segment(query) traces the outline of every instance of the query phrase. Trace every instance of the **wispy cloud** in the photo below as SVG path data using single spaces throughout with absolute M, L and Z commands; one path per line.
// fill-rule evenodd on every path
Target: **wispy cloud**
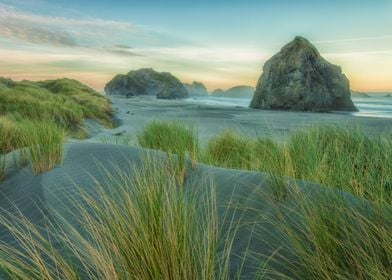
M 350 38 L 344 39 L 340 39 L 322 40 L 316 41 L 313 43 L 321 44 L 325 44 L 342 43 L 351 42 L 370 41 L 374 41 L 387 40 L 392 39 L 392 35 L 382 35 L 384 36 L 365 37 Z
M 138 37 L 149 36 L 141 27 L 125 22 L 113 21 L 98 19 L 81 19 L 49 16 L 45 16 L 17 10 L 12 7 L 5 5 L 0 5 L 0 36 L 12 40 L 18 40 L 25 43 L 40 44 L 69 47 L 89 47 L 102 46 L 106 44 L 111 44 L 117 40 L 125 36 L 129 38 L 133 36 Z

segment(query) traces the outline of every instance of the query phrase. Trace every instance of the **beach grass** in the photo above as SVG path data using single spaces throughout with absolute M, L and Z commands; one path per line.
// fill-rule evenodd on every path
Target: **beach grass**
M 316 198 L 291 189 L 288 193 L 286 198 L 293 202 L 289 204 L 273 203 L 275 210 L 267 214 L 259 211 L 259 215 L 256 215 L 254 233 L 259 239 L 269 234 L 260 225 L 268 223 L 279 229 L 277 235 L 284 241 L 268 260 L 268 264 L 259 271 L 269 279 L 389 279 L 392 274 L 392 234 L 392 209 L 391 205 L 384 204 L 380 209 L 378 204 L 374 204 L 367 201 L 355 205 L 346 197 L 338 193 L 321 194 Z M 254 199 L 258 199 L 266 195 L 259 192 L 255 194 Z M 282 273 L 282 266 L 286 272 Z M 257 251 L 252 252 L 257 256 Z
M 104 96 L 75 80 L 67 79 L 52 80 L 39 82 L 24 81 L 16 82 L 8 79 L 0 78 L 0 111 L 3 116 L 9 116 L 16 121 L 30 120 L 43 122 L 50 121 L 63 128 L 71 134 L 79 135 L 79 131 L 82 126 L 85 119 L 92 119 L 108 127 L 112 127 L 112 109 L 109 100 Z
M 279 143 L 273 139 L 261 138 L 255 139 L 229 131 L 225 131 L 209 139 L 205 146 L 199 145 L 195 128 L 181 123 L 153 122 L 146 125 L 138 136 L 139 144 L 143 147 L 160 150 L 171 153 L 178 154 L 182 159 L 187 151 L 197 151 L 191 154 L 195 160 L 201 162 L 215 166 L 228 168 L 266 172 L 271 174 L 275 178 L 284 176 L 311 181 L 325 186 L 338 188 L 358 196 L 374 201 L 392 202 L 392 139 L 382 136 L 370 138 L 358 128 L 319 126 L 300 128 L 292 133 L 285 142 Z
M 268 224 L 275 228 L 274 237 L 282 240 L 279 247 L 269 255 L 260 255 L 256 248 L 245 248 L 244 258 L 255 257 L 260 265 L 255 275 L 247 275 L 237 266 L 238 271 L 230 271 L 230 259 L 234 241 L 242 236 L 225 237 L 221 234 L 223 221 L 218 219 L 215 189 L 212 184 L 206 193 L 199 192 L 198 186 L 184 188 L 178 184 L 176 169 L 160 160 L 156 161 L 146 160 L 141 166 L 110 172 L 102 171 L 107 177 L 105 186 L 97 185 L 95 194 L 88 194 L 81 189 L 77 199 L 73 195 L 74 215 L 71 220 L 77 221 L 77 225 L 69 223 L 69 218 L 56 217 L 59 222 L 54 224 L 46 231 L 32 224 L 24 216 L 4 214 L 0 218 L 0 225 L 8 229 L 17 238 L 20 248 L 0 242 L 0 267 L 11 279 L 230 279 L 234 275 L 239 279 L 349 279 L 374 279 L 387 280 L 391 274 L 392 245 L 392 207 L 386 204 L 380 209 L 377 204 L 366 201 L 355 205 L 339 193 L 322 192 L 316 197 L 303 193 L 296 188 L 289 187 L 284 199 L 276 200 L 273 193 L 260 189 L 251 196 L 256 201 L 270 199 L 269 205 L 273 211 L 264 211 L 258 208 L 252 208 L 252 204 L 219 206 L 233 208 L 244 216 L 249 212 L 254 219 L 243 223 L 239 220 L 239 227 L 252 227 L 252 237 L 262 239 L 270 235 Z M 227 232 L 236 232 L 236 226 L 231 222 Z
M 143 164 L 143 168 L 131 168 L 127 171 L 118 171 L 115 178 L 108 174 L 109 190 L 97 185 L 97 191 L 95 195 L 80 192 L 79 200 L 75 200 L 76 215 L 72 218 L 82 226 L 77 229 L 65 220 L 44 233 L 22 216 L 14 215 L 11 220 L 4 215 L 0 216 L 0 224 L 8 229 L 17 239 L 22 248 L 16 248 L 11 245 L 0 243 L 0 264 L 4 272 L 14 279 L 215 279 L 217 265 L 222 261 L 221 270 L 226 262 L 224 256 L 217 255 L 218 229 L 214 192 L 212 187 L 208 193 L 199 193 L 198 188 L 185 189 L 178 185 L 176 170 L 166 164 L 166 168 L 162 168 L 162 163 L 149 160 Z M 62 251 L 68 253 L 61 256 L 54 247 L 53 240 L 61 244 Z M 46 234 L 52 237 L 47 239 Z
M 179 122 L 174 121 L 170 122 L 160 121 L 153 121 L 145 125 L 147 126 L 137 134 L 138 143 L 141 147 L 151 149 L 160 150 L 170 154 L 178 155 L 175 161 L 179 161 L 173 165 L 178 167 L 177 174 L 180 181 L 184 180 L 185 173 L 185 159 L 187 154 L 193 162 L 196 162 L 199 155 L 199 143 L 196 129 L 191 125 L 185 125 Z
M 0 182 L 4 180 L 5 180 L 7 168 L 7 163 L 5 155 L 4 155 L 0 153 Z
M 30 161 L 34 174 L 39 174 L 45 171 L 49 170 L 57 164 L 61 162 L 63 153 L 63 146 L 65 139 L 65 132 L 63 128 L 59 127 L 54 123 L 49 121 L 42 122 L 26 120 L 20 121 L 18 122 L 8 117 L 0 117 L 0 153 L 7 153 L 17 149 L 19 149 L 17 159 L 15 159 L 15 167 L 22 167 Z
M 94 195 L 81 192 L 80 199 L 75 201 L 77 227 L 61 217 L 57 217 L 60 222 L 45 232 L 22 216 L 0 216 L 0 225 L 8 229 L 16 237 L 21 248 L 0 242 L 0 262 L 2 271 L 14 279 L 227 279 L 234 274 L 241 278 L 243 271 L 230 271 L 230 253 L 236 236 L 224 238 L 220 235 L 223 223 L 218 216 L 214 185 L 209 186 L 210 192 L 201 194 L 198 187 L 183 188 L 183 180 L 178 180 L 178 172 L 185 169 L 185 159 L 187 154 L 197 161 L 220 167 L 267 172 L 269 188 L 252 193 L 252 199 L 263 202 L 268 196 L 268 212 L 249 205 L 219 205 L 219 207 L 236 208 L 245 216 L 249 213 L 254 219 L 238 225 L 231 224 L 227 232 L 236 232 L 236 227 L 252 227 L 252 236 L 262 239 L 270 235 L 265 224 L 273 226 L 275 237 L 282 240 L 279 247 L 269 255 L 258 255 L 256 248 L 248 248 L 243 257 L 255 257 L 260 264 L 257 274 L 246 277 L 254 279 L 389 279 L 392 274 L 392 209 L 390 184 L 392 177 L 392 139 L 385 137 L 368 137 L 357 128 L 315 127 L 297 130 L 282 143 L 269 139 L 255 139 L 227 131 L 210 139 L 205 146 L 199 144 L 195 127 L 177 122 L 154 121 L 137 134 L 138 143 L 143 147 L 161 150 L 168 154 L 164 162 L 147 160 L 140 166 L 124 170 L 119 168 L 116 175 L 106 173 L 108 187 L 98 185 Z M 2 116 L 0 124 L 12 130 L 29 132 L 19 146 L 29 147 L 29 153 L 40 162 L 50 162 L 49 166 L 42 166 L 38 162 L 36 173 L 46 170 L 62 160 L 59 145 L 64 140 L 64 131 L 52 123 L 43 125 L 34 132 L 38 124 L 17 124 Z M 305 193 L 287 177 L 307 180 L 320 184 L 318 194 Z M 172 153 L 179 155 L 178 161 L 173 161 Z M 6 143 L 7 137 L 0 134 L 0 139 Z M 62 250 L 58 252 L 58 242 Z
M 22 139 L 21 137 L 22 146 L 28 150 L 29 158 L 34 174 L 39 174 L 51 169 L 56 165 L 62 162 L 63 156 L 63 146 L 65 139 L 65 131 L 54 124 L 49 122 L 48 123 L 24 122 L 20 129 L 22 132 Z

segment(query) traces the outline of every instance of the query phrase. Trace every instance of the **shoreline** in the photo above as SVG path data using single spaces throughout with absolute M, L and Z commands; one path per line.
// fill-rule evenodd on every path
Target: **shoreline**
M 358 127 L 370 136 L 384 135 L 389 136 L 392 130 L 392 121 L 388 119 L 360 116 L 338 112 L 323 113 L 267 110 L 259 110 L 248 108 L 219 105 L 207 105 L 185 100 L 162 100 L 145 96 L 128 98 L 120 97 L 110 97 L 114 111 L 114 118 L 119 126 L 113 129 L 108 129 L 89 123 L 88 129 L 92 135 L 87 141 L 92 142 L 98 142 L 103 137 L 115 137 L 119 135 L 130 135 L 134 136 L 149 122 L 153 120 L 180 121 L 196 127 L 201 143 L 225 130 L 231 130 L 252 137 L 267 138 L 271 137 L 280 141 L 297 128 L 319 125 L 324 125 Z

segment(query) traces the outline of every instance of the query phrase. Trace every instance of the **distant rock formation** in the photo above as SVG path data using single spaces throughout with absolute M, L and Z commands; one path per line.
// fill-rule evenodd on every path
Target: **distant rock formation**
M 105 92 L 109 95 L 118 95 L 128 97 L 143 95 L 150 95 L 155 96 L 159 99 L 167 99 L 184 98 L 188 96 L 188 91 L 178 78 L 167 72 L 159 73 L 150 68 L 142 68 L 144 69 L 134 70 L 125 75 L 116 75 L 105 87 Z
M 383 97 L 391 98 L 392 96 L 391 94 L 387 94 Z
M 213 91 L 211 95 L 217 97 L 222 97 L 247 98 L 251 98 L 253 95 L 255 90 L 253 87 L 249 86 L 235 86 L 225 91 L 221 89 L 216 89 L 218 90 Z
M 208 95 L 207 88 L 200 82 L 193 81 L 191 84 L 184 84 L 186 88 L 187 89 L 190 96 L 206 96 Z
M 364 98 L 368 98 L 371 97 L 367 94 L 362 92 L 355 91 L 351 91 L 351 97 Z
M 211 96 L 219 96 L 223 95 L 225 91 L 219 88 L 219 89 L 214 90 L 211 94 Z
M 339 66 L 334 65 L 322 58 L 317 49 L 306 39 L 302 37 L 296 37 L 293 41 L 286 45 L 281 50 L 265 63 L 262 74 L 258 82 L 255 93 L 249 107 L 263 109 L 291 110 L 302 111 L 357 111 L 350 97 L 350 89 L 349 82 Z

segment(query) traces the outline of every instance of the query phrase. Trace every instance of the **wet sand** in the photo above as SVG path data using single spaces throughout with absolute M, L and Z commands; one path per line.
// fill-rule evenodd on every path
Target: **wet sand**
M 359 127 L 369 135 L 382 135 L 392 136 L 392 120 L 379 118 L 354 116 L 349 114 L 341 113 L 319 113 L 261 110 L 246 108 L 209 105 L 202 105 L 191 101 L 175 100 L 160 100 L 150 97 L 138 97 L 130 98 L 112 97 L 113 107 L 115 111 L 115 117 L 120 125 L 114 129 L 104 129 L 90 126 L 93 137 L 89 141 L 98 141 L 103 137 L 109 137 L 114 136 L 119 133 L 123 135 L 136 135 L 137 131 L 140 131 L 147 122 L 154 120 L 161 120 L 180 121 L 193 125 L 197 127 L 200 140 L 203 142 L 207 139 L 225 130 L 233 130 L 252 137 L 272 137 L 282 141 L 294 130 L 298 128 L 320 124 L 333 125 L 339 125 L 353 127 Z

